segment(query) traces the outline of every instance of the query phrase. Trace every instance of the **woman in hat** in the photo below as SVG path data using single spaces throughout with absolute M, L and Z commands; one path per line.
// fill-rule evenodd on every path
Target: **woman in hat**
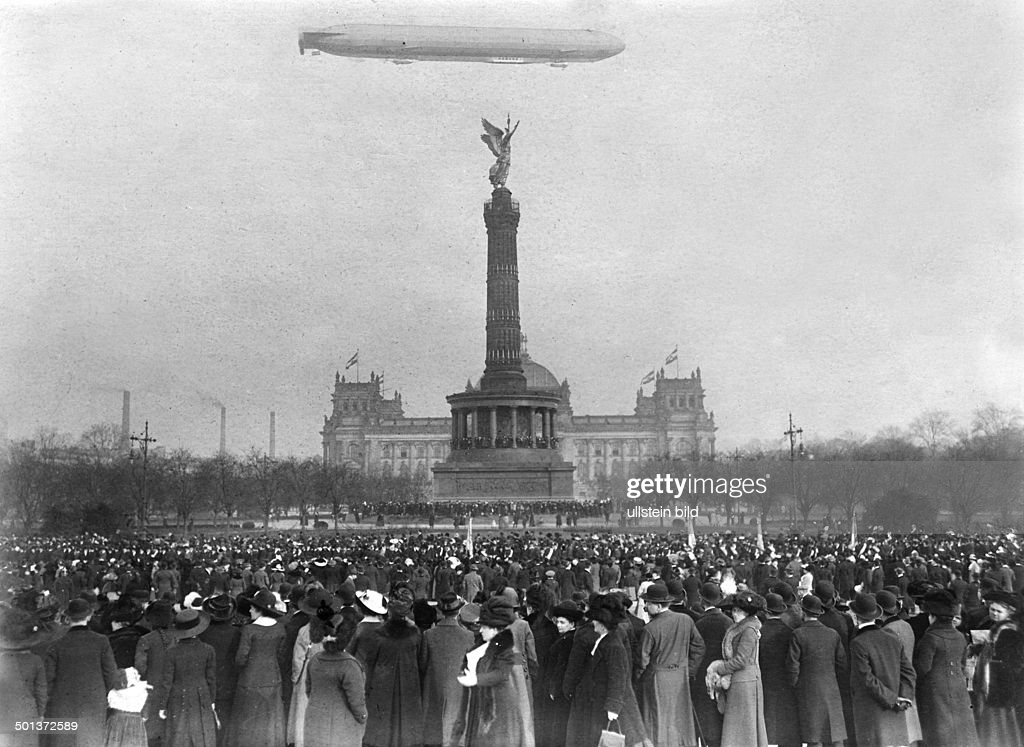
M 355 629 L 354 621 L 340 614 L 326 620 L 322 618 L 322 609 L 317 616 L 318 623 L 324 630 L 320 650 L 309 660 L 308 673 L 303 687 L 308 698 L 302 733 L 306 747 L 358 747 L 362 745 L 367 717 L 364 671 L 358 661 L 344 650 Z
M 355 596 L 356 606 L 362 616 L 353 636 L 346 647 L 346 652 L 356 657 L 361 663 L 365 664 L 365 654 L 374 633 L 383 622 L 388 609 L 388 600 L 377 591 L 367 589 L 361 591 L 357 591 Z
M 109 710 L 106 722 L 104 747 L 146 747 L 148 742 L 144 719 L 141 714 L 153 686 L 142 680 L 137 670 L 133 666 L 119 670 L 124 681 L 121 688 L 110 690 L 107 695 Z
M 572 702 L 566 732 L 566 745 L 597 745 L 603 729 L 616 729 L 624 735 L 627 747 L 639 745 L 651 746 L 652 742 L 647 737 L 631 683 L 629 656 L 616 630 L 627 618 L 626 611 L 618 595 L 598 595 L 593 600 L 587 613 L 597 637 L 587 656 L 584 673 L 572 694 Z
M 571 703 L 565 696 L 562 686 L 563 676 L 568 666 L 577 627 L 585 613 L 572 601 L 566 600 L 549 609 L 549 616 L 558 632 L 558 637 L 551 646 L 548 652 L 541 658 L 540 678 L 547 707 L 548 719 L 545 732 L 536 734 L 538 744 L 563 745 L 565 741 Z
M 965 638 L 952 626 L 957 604 L 952 592 L 940 590 L 926 595 L 923 601 L 923 611 L 929 615 L 930 624 L 914 651 L 913 662 L 917 676 L 915 693 L 921 721 L 924 743 L 930 747 L 977 747 L 978 741 L 963 665 L 966 646 Z
M 469 713 L 466 725 L 466 747 L 500 744 L 510 747 L 534 747 L 533 714 L 529 689 L 522 666 L 521 655 L 515 648 L 513 634 L 507 629 L 516 618 L 512 605 L 503 596 L 495 596 L 483 603 L 480 612 L 480 631 L 486 646 L 474 667 L 468 667 L 458 680 L 462 685 L 472 688 Z
M 306 684 L 307 668 L 308 662 L 323 649 L 322 642 L 329 629 L 333 629 L 330 622 L 339 611 L 340 606 L 335 599 L 333 594 L 322 588 L 313 588 L 299 603 L 299 609 L 309 617 L 309 622 L 299 629 L 292 651 L 292 691 L 290 701 L 287 735 L 287 743 L 299 747 L 303 747 L 305 715 L 308 699 Z
M 214 700 L 218 717 L 223 727 L 230 723 L 237 676 L 235 661 L 240 635 L 241 628 L 233 623 L 237 612 L 235 601 L 226 592 L 208 598 L 203 602 L 202 609 L 210 619 L 210 626 L 198 635 L 199 640 L 213 647 L 215 654 L 216 686 Z M 222 727 L 219 733 L 219 741 L 223 744 L 225 731 Z
M 972 646 L 972 652 L 979 656 L 973 679 L 974 712 L 979 740 L 984 747 L 1009 745 L 1018 746 L 1024 744 L 1019 718 L 1024 714 L 1021 702 L 1024 687 L 1020 683 L 1024 673 L 1024 636 L 1021 631 L 1021 600 L 1018 595 L 1000 590 L 993 590 L 986 595 L 992 626 L 988 632 L 988 641 Z
M 278 747 L 285 743 L 285 728 L 281 684 L 281 665 L 286 659 L 284 626 L 277 621 L 281 614 L 276 608 L 277 600 L 273 593 L 265 589 L 258 591 L 253 597 L 239 596 L 239 608 L 248 610 L 252 622 L 241 629 L 235 663 L 239 670 L 231 721 L 227 727 L 225 743 L 233 747 Z
M 365 648 L 365 667 L 367 687 L 367 709 L 369 714 L 364 741 L 367 747 L 398 747 L 422 744 L 423 715 L 418 656 L 422 637 L 420 631 L 407 617 L 411 611 L 414 599 L 412 591 L 405 586 L 392 591 L 388 604 L 386 621 L 372 630 Z
M 760 622 L 756 614 L 765 609 L 765 601 L 761 596 L 749 591 L 742 591 L 733 596 L 729 606 L 734 623 L 726 632 L 722 645 L 723 658 L 709 665 L 706 680 L 707 688 L 716 695 L 723 718 L 721 747 L 766 747 L 768 743 L 764 719 L 763 694 L 759 661 Z
M 216 692 L 216 669 L 214 648 L 196 637 L 210 626 L 210 618 L 206 613 L 195 609 L 185 609 L 175 617 L 173 629 L 179 643 L 169 651 L 164 669 L 160 700 L 154 702 L 161 719 L 166 719 L 164 747 L 216 747 L 217 740 L 215 704 Z
M 0 711 L 3 723 L 11 724 L 17 721 L 34 721 L 44 716 L 47 699 L 47 684 L 43 660 L 29 649 L 44 641 L 47 633 L 36 616 L 25 610 L 11 608 L 2 610 L 0 621 L 0 691 L 3 695 Z M 19 747 L 38 744 L 38 736 L 30 732 L 5 735 L 10 741 L 4 743 Z
M 156 600 L 148 605 L 145 612 L 145 619 L 153 629 L 141 637 L 136 648 L 134 667 L 139 673 L 141 678 L 151 684 L 154 689 L 151 698 L 153 702 L 161 702 L 166 695 L 162 692 L 163 680 L 163 670 L 168 651 L 178 642 L 176 636 L 169 630 L 174 620 L 173 603 L 167 600 Z M 155 709 L 150 709 L 146 718 L 146 730 L 150 745 L 159 742 L 162 738 L 165 724 L 157 717 Z

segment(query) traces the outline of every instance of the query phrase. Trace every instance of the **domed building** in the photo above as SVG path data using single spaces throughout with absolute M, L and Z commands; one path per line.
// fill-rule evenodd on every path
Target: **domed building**
M 646 394 L 642 388 L 636 392 L 634 410 L 632 415 L 575 415 L 572 410 L 570 384 L 565 378 L 560 383 L 554 373 L 522 352 L 522 368 L 529 390 L 545 391 L 560 397 L 555 426 L 562 458 L 575 466 L 574 491 L 578 496 L 602 477 L 629 477 L 638 471 L 642 462 L 663 456 L 710 459 L 715 454 L 715 432 L 714 413 L 706 411 L 700 368 L 683 378 L 671 378 L 662 370 L 656 373 L 652 391 Z M 433 478 L 432 467 L 448 460 L 452 447 L 452 417 L 405 418 L 401 393 L 387 400 L 381 394 L 381 378 L 372 373 L 369 382 L 351 382 L 336 374 L 332 413 L 325 418 L 322 436 L 324 460 L 364 471 L 416 476 L 430 483 Z M 468 392 L 479 388 L 479 381 L 466 383 Z

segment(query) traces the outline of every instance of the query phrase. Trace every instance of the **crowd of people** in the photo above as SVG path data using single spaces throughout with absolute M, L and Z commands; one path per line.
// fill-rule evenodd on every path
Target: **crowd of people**
M 0 608 L 0 649 L 4 724 L 45 719 L 77 727 L 43 736 L 49 743 L 122 746 L 234 745 L 245 746 L 393 745 L 514 746 L 675 745 L 742 747 L 772 744 L 1024 746 L 1024 554 L 1015 535 L 862 536 L 855 540 L 794 535 L 765 538 L 724 532 L 701 536 L 691 545 L 687 535 L 524 531 L 483 533 L 403 532 L 162 537 L 146 536 L 7 537 L 0 539 L 5 600 Z M 38 733 L 18 731 L 19 743 L 38 744 Z

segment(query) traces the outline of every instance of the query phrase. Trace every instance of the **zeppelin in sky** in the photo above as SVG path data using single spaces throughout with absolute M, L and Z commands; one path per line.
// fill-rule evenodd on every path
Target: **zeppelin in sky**
M 379 58 L 402 64 L 418 61 L 458 61 L 509 64 L 547 63 L 557 67 L 564 67 L 569 63 L 598 61 L 623 52 L 625 46 L 622 41 L 606 33 L 588 30 L 572 30 L 349 24 L 301 32 L 299 40 L 300 54 L 309 50 L 347 57 Z

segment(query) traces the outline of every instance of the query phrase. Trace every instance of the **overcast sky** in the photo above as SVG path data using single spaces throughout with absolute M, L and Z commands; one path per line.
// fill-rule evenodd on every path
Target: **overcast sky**
M 700 365 L 722 448 L 781 435 L 789 412 L 809 436 L 905 425 L 925 409 L 947 409 L 965 424 L 974 408 L 991 400 L 1007 408 L 1024 402 L 1024 13 L 1020 2 L 710 2 L 332 3 L 4 3 L 0 17 L 0 426 L 13 439 L 50 426 L 77 436 L 91 423 L 121 420 L 121 390 L 131 390 L 133 431 L 147 418 L 159 444 L 210 454 L 218 448 L 219 402 L 228 406 L 228 449 L 267 448 L 269 411 L 276 410 L 278 454 L 316 455 L 336 371 L 359 349 L 362 378 L 383 370 L 387 392 L 402 391 L 407 416 L 447 415 L 445 398 L 483 370 L 486 234 L 481 214 L 492 157 L 480 139 L 480 117 L 519 120 L 508 186 L 521 204 L 519 250 L 521 315 L 531 356 L 571 383 L 576 414 L 631 413 L 640 379 L 678 344 L 682 373 Z M 411 65 L 298 54 L 298 29 L 361 22 L 599 29 L 623 39 L 627 49 L 614 59 L 564 68 L 420 62 Z

